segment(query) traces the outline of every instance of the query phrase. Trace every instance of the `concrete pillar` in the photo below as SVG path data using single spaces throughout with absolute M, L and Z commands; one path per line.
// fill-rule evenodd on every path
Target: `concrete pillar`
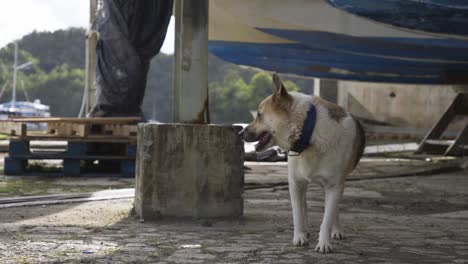
M 199 123 L 197 124 L 209 123 L 208 112 L 208 0 L 175 0 L 175 5 L 174 9 L 175 17 L 175 42 L 173 90 L 174 96 L 173 110 L 174 122 L 181 123 Z
M 333 103 L 337 103 L 338 93 L 338 81 L 336 80 L 324 79 L 315 78 L 314 81 L 314 95 L 318 96 L 328 101 Z
M 155 220 L 165 217 L 192 218 L 238 218 L 243 216 L 243 200 L 242 196 L 244 179 L 243 166 L 243 142 L 238 133 L 241 127 L 210 125 L 182 124 L 140 124 L 138 130 L 138 143 L 135 210 L 138 216 L 145 220 Z
M 140 124 L 138 130 L 138 143 L 135 200 L 134 204 L 137 215 L 144 220 L 155 220 L 165 217 L 188 218 L 238 218 L 243 216 L 243 201 L 242 197 L 244 180 L 243 167 L 243 142 L 238 133 L 241 127 L 209 125 L 208 108 L 208 0 L 175 0 L 175 13 L 176 29 L 173 93 L 174 91 L 174 121 L 179 124 Z

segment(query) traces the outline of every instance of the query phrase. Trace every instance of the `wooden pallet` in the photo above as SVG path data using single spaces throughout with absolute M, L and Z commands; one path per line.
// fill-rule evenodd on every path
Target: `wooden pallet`
M 0 134 L 5 134 L 15 138 L 24 139 L 28 138 L 41 139 L 65 140 L 78 139 L 86 139 L 89 141 L 109 142 L 120 141 L 131 141 L 136 142 L 137 130 L 137 123 L 142 119 L 138 117 L 111 117 L 109 118 L 21 118 L 9 119 L 5 121 L 0 121 Z M 32 131 L 27 128 L 27 123 L 43 123 L 47 124 L 47 131 Z
M 25 123 L 20 123 L 8 121 L 0 121 L 0 134 L 5 134 L 11 136 L 17 136 L 21 137 L 26 135 L 27 128 Z
M 459 93 L 454 99 L 450 106 L 446 110 L 442 116 L 438 121 L 431 129 L 420 143 L 417 153 L 443 154 L 444 155 L 458 156 L 465 155 L 468 149 L 468 124 L 459 132 L 455 139 L 451 141 L 443 140 L 441 138 L 447 128 L 456 116 L 468 116 L 468 93 Z
M 31 149 L 29 139 L 17 139 L 15 140 L 10 140 L 9 149 L 9 154 L 5 158 L 4 173 L 7 175 L 23 175 L 34 174 L 36 171 L 29 167 L 28 163 L 33 160 L 63 160 L 63 166 L 60 175 L 69 176 L 78 176 L 91 172 L 88 168 L 93 167 L 95 171 L 99 171 L 101 175 L 117 175 L 127 177 L 133 177 L 135 173 L 136 144 L 132 143 L 87 142 L 69 141 L 65 150 L 52 150 Z M 97 160 L 99 164 L 108 164 L 112 161 L 113 170 L 105 171 L 97 165 L 93 165 Z
M 32 172 L 28 163 L 33 160 L 63 160 L 62 175 L 77 176 L 86 172 L 89 167 L 97 161 L 101 164 L 111 164 L 119 170 L 111 172 L 124 176 L 134 176 L 136 151 L 137 122 L 142 120 L 138 117 L 112 117 L 108 118 L 18 118 L 0 121 L 0 133 L 10 135 L 9 154 L 5 159 L 5 175 L 21 175 Z M 50 140 L 67 142 L 66 150 L 43 150 L 31 149 L 31 140 L 39 141 Z M 48 125 L 46 131 L 34 131 L 28 130 L 27 123 L 44 123 Z

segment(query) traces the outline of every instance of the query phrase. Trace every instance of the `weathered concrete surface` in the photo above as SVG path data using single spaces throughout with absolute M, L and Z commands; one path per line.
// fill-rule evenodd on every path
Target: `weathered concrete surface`
M 324 79 L 314 78 L 314 95 L 321 97 L 321 98 L 333 103 L 338 103 L 338 81 L 336 80 L 328 79 Z
M 347 238 L 342 241 L 333 241 L 334 253 L 327 255 L 316 253 L 313 248 L 323 211 L 323 194 L 319 187 L 311 185 L 308 193 L 309 217 L 311 232 L 311 245 L 305 248 L 292 246 L 292 219 L 287 186 L 277 186 L 244 191 L 245 211 L 243 221 L 178 221 L 142 222 L 130 215 L 133 200 L 120 200 L 55 206 L 6 209 L 0 211 L 0 263 L 116 263 L 296 263 L 468 263 L 468 177 L 467 172 L 459 171 L 436 175 L 348 181 L 341 207 L 341 219 Z M 266 184 L 285 181 L 287 170 L 285 164 L 247 163 L 250 169 L 246 173 L 246 182 Z M 374 161 L 370 159 L 362 162 L 358 170 L 368 174 L 381 165 L 382 159 Z M 387 171 L 405 170 L 410 161 L 389 160 L 386 165 Z M 380 175 L 377 169 L 374 175 Z
M 412 85 L 377 83 L 338 81 L 338 101 L 340 105 L 359 117 L 367 118 L 400 126 L 408 126 L 429 129 L 436 123 L 456 96 L 457 92 L 452 88 L 455 86 L 441 85 Z M 451 129 L 463 129 L 467 121 L 467 118 L 459 118 L 454 125 L 451 125 Z
M 138 215 L 144 220 L 157 219 L 164 217 L 178 217 L 201 218 L 231 217 L 238 218 L 242 216 L 243 208 L 243 201 L 242 196 L 244 179 L 243 168 L 243 142 L 238 134 L 240 129 L 232 126 L 201 125 L 183 124 L 141 124 L 139 128 L 136 181 L 135 208 Z

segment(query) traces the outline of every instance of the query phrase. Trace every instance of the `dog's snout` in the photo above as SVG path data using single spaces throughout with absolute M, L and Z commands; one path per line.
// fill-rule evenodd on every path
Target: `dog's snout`
M 246 138 L 249 132 L 248 131 L 248 126 L 247 126 L 243 128 L 239 133 L 243 140 L 247 141 Z
M 242 137 L 243 137 L 244 131 L 245 131 L 247 127 L 244 127 L 238 134 Z
M 247 125 L 241 132 L 242 139 L 247 142 L 252 142 L 257 141 L 257 136 L 249 130 L 249 128 Z

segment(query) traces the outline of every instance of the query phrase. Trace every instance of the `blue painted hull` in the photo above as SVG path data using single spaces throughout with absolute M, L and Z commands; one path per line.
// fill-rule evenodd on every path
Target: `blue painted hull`
M 447 69 L 454 73 L 463 72 L 468 65 L 464 64 L 436 63 L 429 63 L 363 56 L 348 54 L 342 54 L 338 52 L 311 48 L 298 44 L 260 44 L 244 43 L 210 42 L 210 52 L 217 55 L 224 60 L 243 65 L 247 65 L 271 71 L 321 78 L 375 82 L 441 84 L 456 82 L 448 80 Z
M 230 30 L 222 32 L 222 28 L 210 28 L 209 50 L 220 58 L 237 64 L 246 65 L 273 71 L 322 78 L 377 82 L 435 84 L 453 84 L 468 83 L 468 41 L 462 38 L 456 39 L 422 34 L 394 29 L 363 18 L 358 18 L 341 11 L 334 10 L 323 1 L 266 1 L 265 4 L 271 3 L 270 14 L 266 13 L 254 17 L 248 13 L 257 7 L 251 3 L 257 1 L 261 4 L 263 0 L 253 0 L 249 2 L 243 1 L 237 6 L 232 2 L 225 2 L 225 10 L 218 9 L 214 11 L 231 13 L 235 20 L 230 21 Z M 300 7 L 309 5 L 311 19 L 310 29 L 307 28 L 307 19 L 294 17 L 294 13 L 304 12 Z M 331 25 L 338 21 L 348 21 L 351 26 L 344 23 L 338 27 Z M 221 19 L 214 16 L 212 20 L 230 19 L 225 13 Z M 209 4 L 221 5 L 224 1 L 216 0 Z M 335 5 L 343 4 L 347 1 L 330 1 Z M 436 3 L 444 0 L 422 0 Z M 316 18 L 322 14 L 325 23 Z M 384 2 L 402 2 L 397 0 L 385 0 Z M 285 15 L 280 12 L 283 8 L 287 11 Z M 297 9 L 290 6 L 297 2 Z M 251 6 L 242 8 L 241 3 Z M 468 22 L 465 27 L 468 33 Z
M 370 19 L 378 22 L 392 25 L 398 27 L 448 36 L 457 37 L 468 38 L 468 1 L 464 0 L 384 0 L 327 0 L 332 6 L 350 13 Z

